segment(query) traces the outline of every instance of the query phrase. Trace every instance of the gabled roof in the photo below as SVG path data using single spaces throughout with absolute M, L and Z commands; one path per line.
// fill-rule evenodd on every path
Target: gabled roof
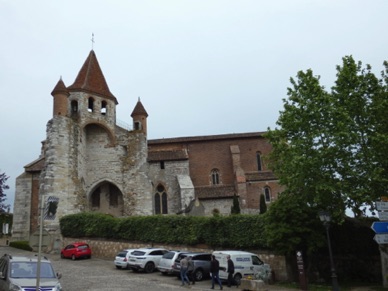
M 97 58 L 93 50 L 91 50 L 81 69 L 78 74 L 74 83 L 66 88 L 70 91 L 81 91 L 99 95 L 106 98 L 113 100 L 117 105 L 118 103 L 114 95 L 110 91 L 104 76 L 99 65 Z

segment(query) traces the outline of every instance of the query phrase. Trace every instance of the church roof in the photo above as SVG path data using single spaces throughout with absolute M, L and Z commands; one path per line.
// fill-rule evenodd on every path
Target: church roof
M 148 114 L 145 109 L 140 100 L 140 97 L 139 99 L 132 113 L 131 112 L 131 117 L 135 116 L 136 115 L 143 115 L 147 117 L 148 117 Z
M 68 96 L 69 94 L 69 93 L 61 77 L 60 80 L 59 80 L 51 93 L 52 96 L 53 94 L 53 96 L 58 93 L 60 93 L 64 94 Z
M 78 74 L 74 83 L 66 88 L 70 91 L 80 91 L 93 93 L 112 100 L 117 104 L 118 103 L 114 95 L 110 91 L 104 76 L 98 62 L 95 52 L 91 50 L 88 56 Z

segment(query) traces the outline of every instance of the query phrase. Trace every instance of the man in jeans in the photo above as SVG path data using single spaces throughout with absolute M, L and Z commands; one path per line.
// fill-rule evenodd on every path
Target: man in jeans
M 194 261 L 192 260 L 192 256 L 189 256 L 188 259 L 188 270 L 187 275 L 189 279 L 192 283 L 193 286 L 195 284 L 195 280 L 194 265 Z
M 234 264 L 232 260 L 231 259 L 230 255 L 227 255 L 227 270 L 228 276 L 227 281 L 228 287 L 230 287 L 234 284 L 234 280 L 233 275 L 235 270 L 234 269 Z
M 212 285 L 211 289 L 214 289 L 214 283 L 217 282 L 220 287 L 220 290 L 224 289 L 223 288 L 221 282 L 219 278 L 219 271 L 220 267 L 219 266 L 219 261 L 214 257 L 216 256 L 212 255 L 211 260 L 210 270 L 212 279 Z
M 189 286 L 190 284 L 189 280 L 187 276 L 188 266 L 188 259 L 187 257 L 183 257 L 185 258 L 181 259 L 180 264 L 181 268 L 180 269 L 180 274 L 182 282 L 182 286 L 184 286 L 186 281 Z

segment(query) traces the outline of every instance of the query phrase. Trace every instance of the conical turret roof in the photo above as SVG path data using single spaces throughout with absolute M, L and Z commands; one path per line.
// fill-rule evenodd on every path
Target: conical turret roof
M 59 80 L 51 93 L 52 97 L 53 96 L 56 94 L 60 93 L 64 94 L 68 96 L 69 94 L 69 93 L 61 77 L 60 80 Z
M 145 109 L 140 100 L 140 98 L 139 98 L 137 103 L 131 115 L 131 117 L 135 116 L 136 115 L 145 115 L 143 116 L 148 117 L 148 114 Z
M 99 65 L 95 52 L 91 50 L 88 56 L 78 74 L 74 83 L 66 88 L 70 91 L 80 91 L 87 92 L 99 95 L 108 98 L 112 100 L 117 104 L 118 104 L 117 100 L 113 94 L 111 93 L 107 84 L 104 76 Z

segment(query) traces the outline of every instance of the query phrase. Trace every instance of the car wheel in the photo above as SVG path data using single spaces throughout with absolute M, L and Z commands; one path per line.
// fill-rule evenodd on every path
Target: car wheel
M 238 287 L 241 283 L 242 276 L 241 275 L 237 273 L 237 274 L 234 275 L 234 280 Z
M 123 267 L 119 266 L 116 266 L 117 269 L 121 269 Z
M 73 260 L 77 259 L 76 258 L 74 254 L 71 256 L 72 261 Z
M 202 281 L 204 277 L 204 273 L 202 269 L 198 268 L 200 269 L 195 270 L 194 272 L 195 280 L 198 281 Z
M 149 262 L 145 265 L 145 269 L 144 267 L 146 273 L 152 273 L 154 271 L 155 267 L 154 263 L 153 262 Z

